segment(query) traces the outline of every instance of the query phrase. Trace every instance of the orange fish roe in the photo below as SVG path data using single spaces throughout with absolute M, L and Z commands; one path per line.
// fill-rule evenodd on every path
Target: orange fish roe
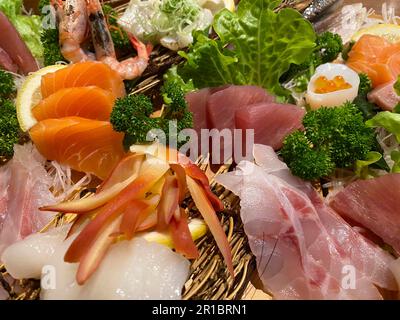
M 331 80 L 327 79 L 325 76 L 321 76 L 316 79 L 314 83 L 315 85 L 315 93 L 320 94 L 329 93 L 337 91 L 351 88 L 352 86 L 348 83 L 345 80 L 342 76 L 336 76 Z

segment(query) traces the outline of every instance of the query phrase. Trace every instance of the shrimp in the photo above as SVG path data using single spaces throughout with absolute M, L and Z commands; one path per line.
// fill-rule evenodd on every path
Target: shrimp
M 89 23 L 91 28 L 93 43 L 95 49 L 96 59 L 105 63 L 118 73 L 123 79 L 128 80 L 136 78 L 141 75 L 148 66 L 149 56 L 152 50 L 152 46 L 150 45 L 146 46 L 132 35 L 129 35 L 132 44 L 135 48 L 137 52 L 137 56 L 121 61 L 121 62 L 117 60 L 114 46 L 108 26 L 101 6 L 99 0 L 86 0 L 87 4 L 87 9 L 89 17 Z
M 61 16 L 59 29 L 60 31 L 60 42 L 62 55 L 69 61 L 74 63 L 83 61 L 94 60 L 93 54 L 85 52 L 81 47 L 86 38 L 88 23 L 87 10 L 85 0 L 66 0 L 64 4 L 64 9 Z M 60 6 L 62 5 L 62 1 L 58 0 Z

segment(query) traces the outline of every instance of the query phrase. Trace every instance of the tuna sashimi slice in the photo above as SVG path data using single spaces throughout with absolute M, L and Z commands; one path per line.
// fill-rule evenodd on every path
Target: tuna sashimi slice
M 206 107 L 207 101 L 211 93 L 209 88 L 205 88 L 198 91 L 192 92 L 186 95 L 185 98 L 187 102 L 189 109 L 193 114 L 193 120 L 194 128 L 198 134 L 201 129 L 206 129 L 209 127 L 207 126 Z
M 45 75 L 42 77 L 41 88 L 42 97 L 46 98 L 61 89 L 67 88 L 89 86 L 95 86 L 111 92 L 117 98 L 125 96 L 125 87 L 121 77 L 107 65 L 101 62 L 92 62 L 82 62 L 70 65 L 67 67 Z
M 18 67 L 12 60 L 6 51 L 4 51 L 0 46 L 0 68 L 4 69 L 11 72 L 16 73 L 18 72 Z M 1 287 L 0 289 L 1 291 Z
M 369 229 L 389 244 L 400 254 L 400 199 L 399 195 L 400 185 L 400 174 L 387 174 L 381 177 L 365 180 L 359 180 L 350 184 L 334 196 L 329 205 L 340 214 L 357 222 Z
M 368 100 L 373 103 L 377 104 L 381 109 L 388 111 L 392 111 L 396 106 L 396 105 L 400 103 L 400 96 L 398 96 L 394 89 L 394 81 L 391 81 L 391 82 L 381 85 L 377 87 L 368 94 Z
M 255 86 L 239 86 L 233 85 L 214 93 L 208 98 L 206 109 L 207 123 L 209 129 L 214 129 L 215 133 L 220 133 L 220 135 L 214 135 L 209 146 L 209 150 L 211 150 L 211 160 L 213 164 L 226 163 L 231 157 L 236 162 L 238 162 L 247 155 L 246 148 L 253 148 L 245 142 L 246 137 L 243 131 L 240 135 L 235 135 L 233 129 L 235 129 L 235 115 L 236 111 L 240 110 L 246 106 L 262 102 L 269 103 L 275 100 L 274 96 L 268 94 L 263 88 Z M 239 153 L 238 146 L 242 146 Z M 252 125 L 249 129 L 255 129 Z M 220 149 L 218 153 L 217 148 Z
M 196 91 L 188 93 L 185 97 L 188 104 L 189 109 L 193 114 L 194 128 L 199 135 L 201 129 L 208 129 L 209 127 L 207 120 L 206 109 L 208 98 L 214 93 L 229 87 L 229 85 L 219 87 L 211 88 L 206 88 Z
M 244 107 L 236 111 L 235 122 L 236 128 L 244 130 L 249 129 L 254 129 L 254 143 L 259 144 L 268 145 L 277 150 L 281 148 L 284 139 L 287 135 L 296 130 L 302 128 L 302 120 L 305 113 L 305 110 L 294 105 L 273 103 L 259 103 L 261 104 L 249 105 Z
M 229 87 L 214 93 L 208 98 L 206 110 L 207 110 L 207 117 L 209 128 L 214 128 L 221 130 L 227 128 L 232 130 L 235 126 L 235 112 L 248 105 L 264 102 L 266 103 L 275 101 L 275 98 L 267 93 L 263 88 L 255 86 L 229 86 Z
M 94 86 L 90 86 L 86 87 L 78 87 L 61 89 L 44 99 L 36 106 L 32 110 L 35 119 L 39 121 L 54 118 L 59 118 L 71 116 L 79 116 L 85 118 L 99 120 L 109 120 L 112 109 L 114 105 L 115 97 L 111 92 Z
M 49 189 L 51 187 L 52 181 L 44 167 L 46 161 L 31 143 L 21 146 L 17 144 L 14 148 L 14 158 L 0 169 L 0 256 L 4 249 L 15 242 L 24 238 L 32 233 L 40 231 L 52 218 L 54 214 L 41 212 L 38 208 L 48 203 L 55 203 L 55 199 Z

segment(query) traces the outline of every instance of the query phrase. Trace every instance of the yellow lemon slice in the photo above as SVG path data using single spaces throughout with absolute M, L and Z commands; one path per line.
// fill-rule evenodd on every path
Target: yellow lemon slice
M 27 76 L 25 80 L 19 90 L 17 95 L 16 102 L 17 117 L 21 128 L 24 132 L 29 130 L 33 126 L 38 122 L 34 117 L 32 113 L 32 108 L 38 104 L 42 100 L 41 91 L 41 79 L 43 75 L 54 72 L 63 68 L 67 66 L 63 65 L 53 65 L 41 69 Z
M 366 34 L 380 36 L 393 43 L 400 42 L 400 25 L 390 24 L 378 24 L 373 26 L 361 29 L 356 33 L 353 35 L 352 40 L 357 41 L 362 36 Z
M 150 242 L 156 242 L 163 245 L 173 248 L 173 244 L 172 239 L 168 233 L 162 233 L 154 231 L 153 232 L 141 233 L 137 234 L 138 237 L 141 237 Z M 192 237 L 194 241 L 205 235 L 207 231 L 207 227 L 204 221 L 200 219 L 194 218 L 189 223 L 189 229 L 191 233 Z

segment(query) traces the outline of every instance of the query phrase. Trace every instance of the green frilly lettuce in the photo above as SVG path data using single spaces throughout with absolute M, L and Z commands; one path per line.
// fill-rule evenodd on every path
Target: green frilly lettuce
M 203 33 L 199 32 L 195 34 L 195 43 L 190 47 L 188 52 L 179 52 L 187 60 L 178 70 L 179 75 L 186 81 L 191 80 L 196 88 L 216 86 L 227 84 L 252 85 L 258 85 L 279 96 L 287 96 L 288 92 L 279 84 L 279 79 L 289 68 L 291 64 L 302 64 L 312 52 L 315 46 L 316 34 L 311 24 L 298 12 L 292 9 L 282 9 L 277 14 L 274 10 L 280 2 L 271 0 L 241 0 L 235 13 L 225 9 L 216 15 L 212 26 L 220 39 L 210 39 Z
M 397 142 L 399 142 L 400 144 L 400 114 L 387 111 L 383 111 L 385 112 L 380 112 L 375 116 L 371 119 L 366 122 L 366 125 L 370 127 L 381 127 L 387 130 L 388 132 L 393 134 L 396 138 Z
M 382 155 L 378 152 L 374 151 L 371 151 L 366 155 L 365 160 L 357 160 L 355 164 L 355 171 L 356 175 L 362 179 L 367 179 L 372 178 L 375 176 L 374 175 L 370 170 L 369 166 L 376 163 L 382 159 Z

